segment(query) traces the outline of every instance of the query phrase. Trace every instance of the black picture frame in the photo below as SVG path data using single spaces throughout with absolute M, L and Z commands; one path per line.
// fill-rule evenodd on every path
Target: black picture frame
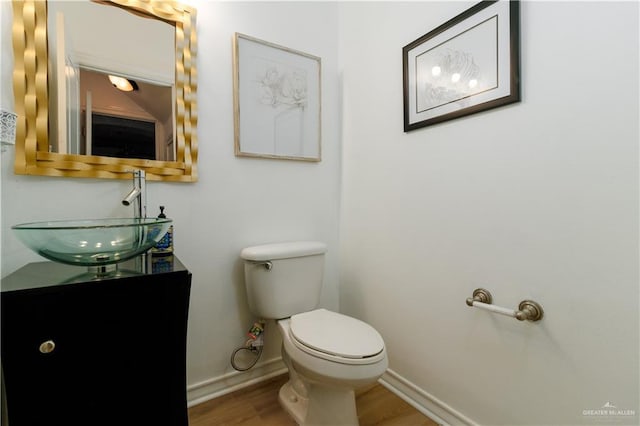
M 403 49 L 403 77 L 404 131 L 406 132 L 520 101 L 520 5 L 518 0 L 484 0 L 470 8 L 407 45 Z

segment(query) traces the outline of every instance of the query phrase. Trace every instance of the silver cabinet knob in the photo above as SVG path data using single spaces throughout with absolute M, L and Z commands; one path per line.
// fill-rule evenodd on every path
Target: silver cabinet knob
M 54 351 L 55 347 L 56 346 L 54 341 L 52 340 L 48 340 L 40 344 L 39 349 L 40 353 L 44 354 L 48 354 Z

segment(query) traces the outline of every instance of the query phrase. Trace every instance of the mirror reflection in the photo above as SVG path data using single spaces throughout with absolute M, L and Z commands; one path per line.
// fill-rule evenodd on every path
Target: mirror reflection
M 48 4 L 49 49 L 51 65 L 50 74 L 51 95 L 49 105 L 52 132 L 49 143 L 51 152 L 171 161 L 175 160 L 174 140 L 175 58 L 174 51 L 175 27 L 166 22 L 130 12 L 119 7 L 86 1 L 55 1 Z
M 171 161 L 175 160 L 173 112 L 173 88 L 117 75 L 85 69 L 80 67 L 80 118 L 79 129 L 68 129 L 68 148 L 70 153 L 89 155 L 97 155 L 113 157 Z M 73 114 L 73 110 L 69 109 L 66 114 Z

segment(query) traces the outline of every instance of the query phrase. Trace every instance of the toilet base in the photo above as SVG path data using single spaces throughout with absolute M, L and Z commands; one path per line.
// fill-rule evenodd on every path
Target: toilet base
M 279 389 L 279 401 L 281 405 L 290 416 L 295 420 L 297 424 L 301 425 L 306 415 L 308 406 L 308 398 L 303 397 L 294 390 L 291 382 L 287 382 Z
M 358 421 L 355 400 L 354 390 L 328 387 L 310 383 L 304 384 L 304 390 L 308 393 L 306 397 L 295 389 L 302 383 L 293 384 L 291 380 L 280 387 L 279 398 L 280 403 L 299 425 L 306 426 L 358 426 Z

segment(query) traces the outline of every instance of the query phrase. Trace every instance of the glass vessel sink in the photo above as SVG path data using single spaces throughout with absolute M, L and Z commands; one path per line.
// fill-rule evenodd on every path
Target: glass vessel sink
M 11 226 L 18 238 L 28 247 L 40 255 L 53 261 L 66 264 L 91 267 L 115 264 L 135 257 L 149 250 L 162 238 L 169 229 L 172 219 L 162 218 L 114 218 L 110 219 L 55 221 L 27 223 Z

